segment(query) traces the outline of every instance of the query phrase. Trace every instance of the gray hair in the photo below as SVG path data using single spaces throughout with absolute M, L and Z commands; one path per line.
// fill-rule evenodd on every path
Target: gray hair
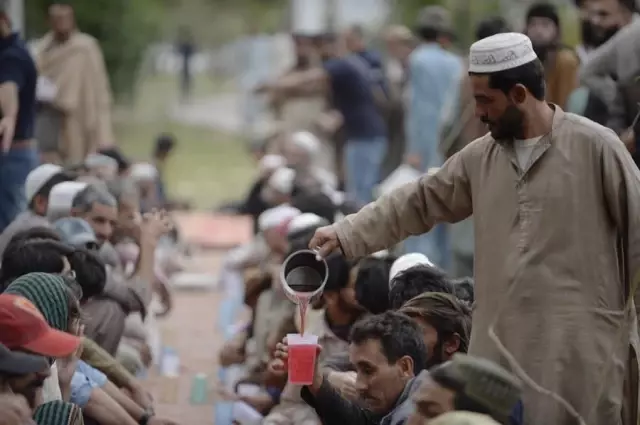
M 103 187 L 93 185 L 89 185 L 74 197 L 72 205 L 72 209 L 76 209 L 82 212 L 87 212 L 91 210 L 94 204 L 98 204 L 116 208 L 117 206 L 117 199 Z
M 111 181 L 107 184 L 109 192 L 114 196 L 118 203 L 122 202 L 122 198 L 130 198 L 139 199 L 139 194 L 138 189 L 134 182 L 130 179 L 122 178 Z

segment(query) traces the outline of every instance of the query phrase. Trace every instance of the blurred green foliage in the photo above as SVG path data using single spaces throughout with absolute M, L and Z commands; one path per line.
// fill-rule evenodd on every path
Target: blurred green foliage
M 78 26 L 81 30 L 95 37 L 101 45 L 115 95 L 120 98 L 132 94 L 138 68 L 142 60 L 148 45 L 156 38 L 161 27 L 168 1 L 159 0 L 66 0 L 65 4 L 69 4 L 74 8 Z M 30 38 L 39 38 L 48 30 L 47 17 L 48 6 L 57 1 L 49 0 L 27 0 L 25 4 L 26 34 Z

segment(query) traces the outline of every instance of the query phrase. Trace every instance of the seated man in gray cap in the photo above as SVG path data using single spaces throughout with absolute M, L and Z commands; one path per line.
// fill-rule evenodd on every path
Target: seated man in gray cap
M 490 416 L 502 425 L 517 425 L 523 423 L 522 405 L 520 399 L 522 391 L 520 381 L 506 370 L 491 361 L 462 354 L 456 354 L 451 361 L 435 367 L 419 377 L 423 382 L 413 398 L 416 408 L 414 413 L 409 420 L 408 425 L 416 425 L 426 423 L 435 418 L 448 412 L 457 410 L 485 414 Z
M 99 244 L 94 231 L 90 225 L 85 220 L 75 217 L 67 217 L 56 221 L 53 225 L 64 242 L 75 248 L 85 248 L 91 251 L 98 251 L 99 247 Z

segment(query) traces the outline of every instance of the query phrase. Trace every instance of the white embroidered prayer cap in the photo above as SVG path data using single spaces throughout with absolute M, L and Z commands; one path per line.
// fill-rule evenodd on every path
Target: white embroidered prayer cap
M 318 138 L 313 134 L 309 132 L 305 131 L 300 131 L 292 134 L 290 139 L 292 144 L 302 149 L 310 155 L 314 155 L 319 151 L 320 147 L 320 142 Z
M 294 185 L 294 181 L 296 173 L 292 168 L 283 167 L 275 170 L 267 182 L 267 186 L 276 191 L 283 194 L 291 194 Z
M 389 283 L 390 287 L 393 280 L 398 274 L 406 270 L 415 266 L 421 265 L 425 265 L 435 267 L 435 265 L 430 261 L 426 255 L 419 253 L 409 253 L 402 256 L 395 260 L 391 267 L 389 275 Z
M 292 219 L 289 225 L 288 230 L 288 236 L 293 235 L 299 232 L 316 227 L 316 228 L 330 224 L 327 220 L 313 213 L 303 213 Z
M 301 214 L 301 211 L 287 204 L 284 204 L 264 211 L 258 218 L 258 227 L 261 232 L 277 227 L 288 221 L 290 221 Z
M 54 177 L 65 172 L 62 166 L 52 164 L 42 164 L 29 173 L 25 181 L 24 189 L 27 202 L 30 203 L 38 192 Z
M 286 160 L 283 156 L 279 155 L 271 154 L 267 154 L 260 160 L 259 165 L 259 169 L 261 173 L 271 172 L 285 165 L 286 164 Z
M 47 216 L 51 219 L 57 219 L 69 214 L 71 211 L 75 197 L 83 190 L 89 186 L 89 184 L 85 182 L 68 181 L 60 183 L 54 186 L 49 194 Z
M 474 73 L 493 73 L 515 68 L 538 59 L 533 49 L 531 40 L 524 34 L 511 32 L 498 34 L 485 38 L 474 43 L 470 46 L 469 61 L 469 72 Z
M 155 181 L 158 176 L 158 171 L 156 167 L 150 163 L 144 162 L 142 163 L 137 163 L 132 166 L 130 172 L 130 176 L 132 180 L 138 183 L 143 182 Z

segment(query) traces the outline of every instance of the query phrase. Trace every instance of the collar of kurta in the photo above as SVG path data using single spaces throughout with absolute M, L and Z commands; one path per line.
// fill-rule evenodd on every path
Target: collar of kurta
M 513 143 L 500 142 L 500 141 L 494 139 L 494 141 L 502 146 L 508 154 L 513 165 L 520 174 L 520 178 L 524 177 L 532 166 L 540 159 L 550 146 L 553 139 L 554 132 L 562 125 L 565 119 L 566 113 L 557 105 L 549 103 L 549 105 L 554 111 L 551 131 L 543 136 L 535 147 L 528 165 L 522 170 L 520 170 L 514 148 Z

